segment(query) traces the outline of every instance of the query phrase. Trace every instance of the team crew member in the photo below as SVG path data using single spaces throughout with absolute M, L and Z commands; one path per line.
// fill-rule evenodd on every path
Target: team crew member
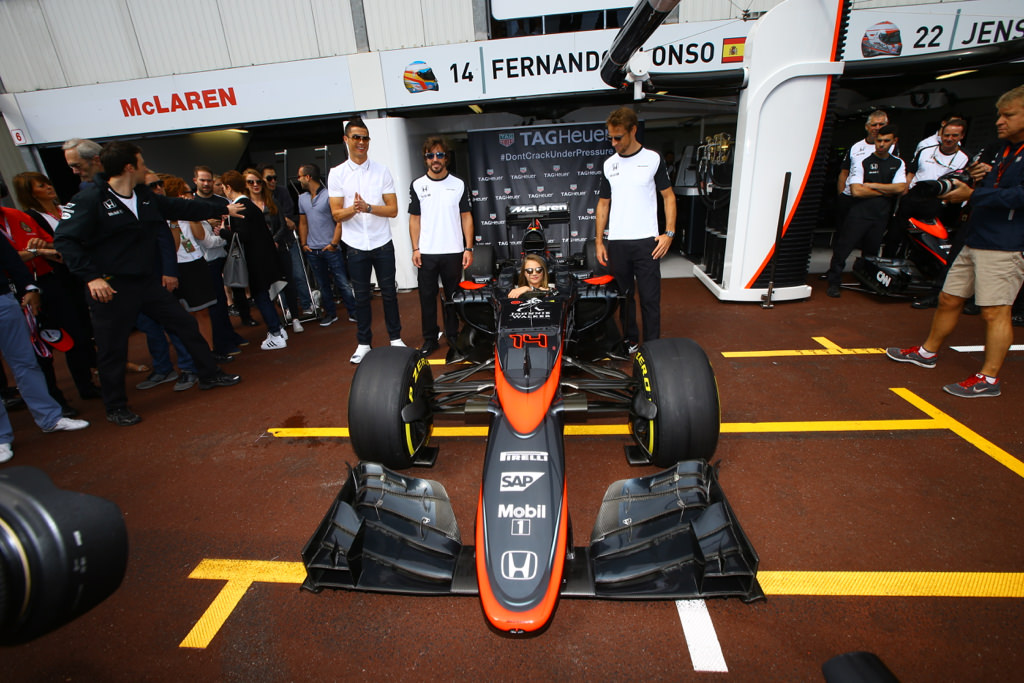
M 852 197 L 849 177 L 852 169 L 860 166 L 861 162 L 875 152 L 875 139 L 879 130 L 889 124 L 887 113 L 881 110 L 874 110 L 868 116 L 865 125 L 866 136 L 852 145 L 843 159 L 837 185 L 837 191 L 839 195 L 837 202 L 836 227 L 840 229 L 845 221 L 846 213 L 852 205 Z M 894 147 L 887 151 L 898 156 L 898 150 Z
M 625 300 L 620 314 L 628 352 L 635 351 L 640 340 L 633 293 L 635 288 L 639 296 L 643 323 L 643 341 L 660 338 L 660 260 L 667 252 L 675 234 L 676 202 L 664 162 L 658 153 L 643 147 L 636 137 L 638 120 L 634 111 L 624 107 L 613 112 L 606 121 L 609 138 L 616 153 L 604 162 L 596 214 L 596 251 L 599 262 L 608 266 Z M 666 232 L 659 235 L 656 192 L 663 196 Z M 607 243 L 603 237 L 608 228 Z
M 876 135 L 874 153 L 853 168 L 849 178 L 853 203 L 835 239 L 830 267 L 827 274 L 828 284 L 827 295 L 836 298 L 841 295 L 840 288 L 846 261 L 853 249 L 860 245 L 864 254 L 876 255 L 881 245 L 888 220 L 891 215 L 894 198 L 904 193 L 906 189 L 905 165 L 902 160 L 888 151 L 896 142 L 896 126 L 885 126 Z
M 394 181 L 389 170 L 383 165 L 368 159 L 369 132 L 362 119 L 354 118 L 347 123 L 344 136 L 350 159 L 330 170 L 327 185 L 333 219 L 342 223 L 342 239 L 346 246 L 347 264 L 356 302 L 357 336 L 358 346 L 349 361 L 357 365 L 370 349 L 372 340 L 371 272 L 375 272 L 382 296 L 386 328 L 393 346 L 405 346 L 401 339 L 401 323 L 397 296 L 395 250 L 392 240 L 389 219 L 397 216 L 398 210 Z
M 237 384 L 239 377 L 220 370 L 194 319 L 184 310 L 170 292 L 177 281 L 164 283 L 156 271 L 158 233 L 169 234 L 166 221 L 170 219 L 201 220 L 220 213 L 219 207 L 202 201 L 166 197 L 155 194 L 143 182 L 148 171 L 139 148 L 131 142 L 117 141 L 104 146 L 100 159 L 109 176 L 109 181 L 98 175 L 95 186 L 78 193 L 66 207 L 56 233 L 55 244 L 71 271 L 85 280 L 91 298 L 90 306 L 98 352 L 98 366 L 107 419 L 120 426 L 136 424 L 141 418 L 128 408 L 125 387 L 125 368 L 129 336 L 138 314 L 143 311 L 180 337 L 195 361 L 201 389 Z M 229 214 L 238 214 L 238 208 L 228 207 Z
M 421 355 L 428 356 L 439 348 L 438 340 L 440 336 L 437 320 L 438 278 L 449 301 L 458 288 L 463 270 L 472 264 L 473 225 L 468 189 L 464 181 L 447 172 L 450 150 L 442 137 L 430 137 L 424 142 L 423 151 L 427 173 L 410 184 L 409 228 L 413 250 L 411 259 L 418 270 L 418 285 L 421 313 L 421 324 L 424 342 L 420 350 Z M 443 309 L 445 334 L 450 348 L 454 348 L 459 326 L 458 314 L 451 305 Z
M 922 345 L 904 349 L 888 348 L 885 354 L 894 361 L 911 363 L 928 368 L 935 367 L 937 354 L 945 340 L 954 330 L 966 301 L 973 294 L 986 324 L 985 359 L 980 372 L 961 382 L 947 385 L 942 388 L 952 395 L 969 398 L 1001 395 L 1001 383 L 997 376 L 1013 341 L 1011 308 L 1024 280 L 1024 131 L 1024 85 L 1002 94 L 997 102 L 998 114 L 996 125 L 998 136 L 1004 142 L 994 165 L 977 163 L 968 168 L 973 178 L 981 180 L 975 190 L 957 180 L 953 190 L 942 197 L 953 204 L 969 199 L 971 210 L 966 243 L 947 273 L 928 337 Z

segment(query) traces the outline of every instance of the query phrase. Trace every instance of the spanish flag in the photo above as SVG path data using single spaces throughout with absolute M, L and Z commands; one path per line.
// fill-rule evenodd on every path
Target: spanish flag
M 743 62 L 745 38 L 729 38 L 723 39 L 722 54 L 722 63 Z

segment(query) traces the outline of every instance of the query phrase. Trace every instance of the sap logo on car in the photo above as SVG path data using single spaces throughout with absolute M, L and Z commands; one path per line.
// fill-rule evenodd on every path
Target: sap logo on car
M 504 462 L 526 461 L 527 462 L 548 462 L 548 452 L 536 452 L 510 451 L 508 452 L 501 452 L 499 456 L 499 461 Z
M 501 559 L 501 569 L 503 578 L 507 580 L 533 580 L 537 574 L 538 564 L 538 558 L 536 553 L 529 551 L 513 550 L 503 552 Z
M 508 472 L 501 475 L 500 492 L 523 492 L 533 484 L 544 476 L 545 472 Z
M 498 504 L 498 518 L 527 519 L 547 519 L 546 510 L 547 506 L 543 504 L 539 505 L 530 505 Z

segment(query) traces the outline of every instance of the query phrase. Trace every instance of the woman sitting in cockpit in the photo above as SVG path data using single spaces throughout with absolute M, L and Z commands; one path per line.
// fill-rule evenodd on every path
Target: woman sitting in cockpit
M 508 298 L 519 298 L 533 294 L 555 294 L 554 284 L 549 283 L 546 263 L 541 257 L 534 254 L 529 254 L 524 259 L 520 269 L 518 280 L 518 286 L 509 291 Z

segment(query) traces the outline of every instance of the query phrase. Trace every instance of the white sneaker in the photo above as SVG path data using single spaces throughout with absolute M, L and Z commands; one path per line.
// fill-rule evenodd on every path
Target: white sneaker
M 400 338 L 398 339 L 394 339 L 390 341 L 390 345 L 393 347 L 406 347 L 406 345 Z
M 350 362 L 354 364 L 359 364 L 365 356 L 371 349 L 370 345 L 359 344 L 350 359 Z
M 83 429 L 89 426 L 89 421 L 62 417 L 52 426 L 43 430 L 44 432 L 49 433 L 57 431 L 75 431 Z
M 267 337 L 261 345 L 261 349 L 266 350 L 275 350 L 287 348 L 287 339 L 282 335 L 275 335 L 269 332 Z
M 13 456 L 13 451 L 11 443 L 0 443 L 0 464 L 9 461 Z
M 290 338 L 287 331 L 286 326 L 282 325 L 281 329 L 279 330 L 278 335 L 282 337 L 286 341 Z
M 295 333 L 302 333 L 304 330 L 303 326 L 300 321 L 295 317 L 292 322 L 292 328 Z

